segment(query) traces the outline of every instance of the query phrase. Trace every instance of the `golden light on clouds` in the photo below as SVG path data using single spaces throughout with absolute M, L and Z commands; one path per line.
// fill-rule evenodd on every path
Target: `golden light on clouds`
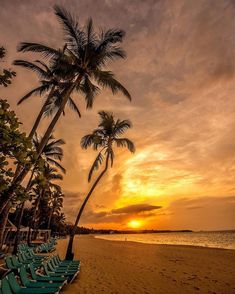
M 120 95 L 114 96 L 106 90 L 96 98 L 93 109 L 86 111 L 84 102 L 79 94 L 72 97 L 78 104 L 83 117 L 80 119 L 68 109 L 56 128 L 54 136 L 65 139 L 63 164 L 67 170 L 63 183 L 65 194 L 65 212 L 68 220 L 73 222 L 78 209 L 90 186 L 87 182 L 87 176 L 91 165 L 97 154 L 93 150 L 85 151 L 80 148 L 80 138 L 98 126 L 98 110 L 113 111 L 118 118 L 131 120 L 134 126 L 128 133 L 127 137 L 134 141 L 136 146 L 136 153 L 132 155 L 122 150 L 117 152 L 113 166 L 97 188 L 85 211 L 82 222 L 85 226 L 105 228 L 126 228 L 129 221 L 140 221 L 144 228 L 169 229 L 235 229 L 235 223 L 235 130 L 235 5 L 230 1 L 191 1 L 186 0 L 170 1 L 135 1 L 127 0 L 113 1 L 71 0 L 66 2 L 67 9 L 76 12 L 82 22 L 91 15 L 97 27 L 122 27 L 127 33 L 123 45 L 127 53 L 127 60 L 109 66 L 133 96 L 131 104 Z M 11 64 L 12 60 L 26 58 L 26 55 L 16 53 L 16 45 L 22 41 L 37 42 L 57 48 L 61 47 L 61 29 L 50 7 L 59 1 L 54 0 L 37 2 L 33 1 L 17 1 L 17 18 L 15 6 L 12 1 L 1 0 L 0 17 L 4 30 L 0 30 L 0 38 L 8 51 L 9 67 L 15 70 Z M 1 96 L 7 99 L 21 120 L 26 131 L 30 129 L 43 101 L 38 97 L 17 107 L 17 101 L 30 90 L 38 85 L 36 76 L 23 69 L 17 68 L 17 76 L 10 87 L 2 90 Z M 49 120 L 45 119 L 39 133 L 42 134 Z M 14 19 L 14 26 L 9 26 L 9 19 Z M 38 55 L 34 55 L 32 60 L 39 59 Z

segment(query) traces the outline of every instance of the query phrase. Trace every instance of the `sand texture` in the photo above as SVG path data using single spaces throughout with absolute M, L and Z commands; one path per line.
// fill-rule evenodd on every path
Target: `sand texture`
M 195 247 L 159 245 L 153 245 L 130 242 L 120 242 L 97 239 L 91 236 L 78 236 L 75 241 L 75 258 L 81 260 L 81 271 L 79 277 L 70 285 L 65 288 L 62 293 L 67 294 L 97 294 L 102 293 L 115 294 L 166 294 L 203 293 L 230 294 L 235 293 L 235 250 L 210 249 Z M 67 240 L 59 240 L 57 248 L 63 258 L 64 256 Z

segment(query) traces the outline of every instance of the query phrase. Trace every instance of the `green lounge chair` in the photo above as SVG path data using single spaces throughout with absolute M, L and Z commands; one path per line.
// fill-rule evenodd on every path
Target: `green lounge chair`
M 23 286 L 27 288 L 56 288 L 61 289 L 64 284 L 65 283 L 55 283 L 43 282 L 39 282 L 34 280 L 30 280 L 28 277 L 25 267 L 21 267 L 19 270 L 20 278 Z
M 52 259 L 47 262 L 48 267 L 52 272 L 59 273 L 67 273 L 76 274 L 78 270 L 76 269 L 72 269 L 60 267 L 56 267 L 53 263 L 53 260 Z
M 71 264 L 72 263 L 73 264 L 80 265 L 80 261 L 78 260 L 61 260 L 59 256 L 60 255 L 56 255 L 56 260 L 57 258 L 58 262 L 65 264 Z
M 58 255 L 57 255 L 53 257 L 56 264 L 57 266 L 61 265 L 59 266 L 65 266 L 72 267 L 77 268 L 75 267 L 79 268 L 80 266 L 80 261 L 70 261 L 66 260 L 62 261 L 59 257 Z
M 51 283 L 56 282 L 58 282 L 66 284 L 68 280 L 68 278 L 62 277 L 49 277 L 51 276 L 37 274 L 35 270 L 32 265 L 29 265 L 28 267 L 28 271 L 29 271 L 34 281 L 35 280 L 40 282 L 44 282 L 46 281 Z
M 69 273 L 63 272 L 65 273 L 56 273 L 52 271 L 49 270 L 47 265 L 45 262 L 42 267 L 43 267 L 45 274 L 50 277 L 60 277 L 67 278 L 69 282 L 72 282 L 76 276 L 75 274 Z
M 67 264 L 63 264 L 58 262 L 55 256 L 50 259 L 50 260 L 54 268 L 58 268 L 70 270 L 74 271 L 78 270 L 80 266 L 79 265 Z
M 50 289 L 40 288 L 37 289 L 33 288 L 32 289 L 28 288 L 20 287 L 13 273 L 9 273 L 1 282 L 1 289 L 3 293 L 4 294 L 55 294 L 59 293 L 58 289 L 56 287 L 55 289 L 51 288 Z

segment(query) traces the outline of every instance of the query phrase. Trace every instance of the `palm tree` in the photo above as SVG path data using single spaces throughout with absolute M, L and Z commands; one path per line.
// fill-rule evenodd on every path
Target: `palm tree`
M 95 96 L 99 93 L 100 88 L 110 88 L 113 94 L 120 92 L 131 101 L 131 96 L 122 84 L 116 80 L 114 75 L 111 71 L 103 70 L 108 63 L 117 59 L 126 57 L 124 50 L 118 44 L 122 42 L 125 32 L 119 29 L 114 29 L 102 30 L 99 34 L 94 31 L 92 19 L 89 19 L 85 27 L 81 28 L 77 20 L 66 10 L 58 6 L 54 6 L 55 13 L 59 20 L 62 24 L 64 29 L 66 42 L 63 57 L 56 49 L 37 43 L 29 43 L 25 42 L 20 44 L 18 50 L 25 52 L 40 52 L 44 58 L 50 58 L 51 66 L 55 74 L 65 74 L 66 78 L 64 82 L 65 88 L 58 93 L 61 97 L 61 102 L 56 113 L 46 131 L 37 150 L 38 157 L 40 155 L 61 115 L 64 111 L 66 105 L 72 93 L 77 91 L 85 94 L 87 108 L 91 108 L 93 104 Z M 30 168 L 30 163 L 24 167 L 24 168 L 14 180 L 9 188 L 2 194 L 2 203 L 0 207 L 0 212 L 12 198 L 14 193 L 14 189 L 21 183 L 27 174 Z
M 31 229 L 35 229 L 36 220 L 37 218 L 38 208 L 40 201 L 43 197 L 48 196 L 45 194 L 50 194 L 55 190 L 59 189 L 58 185 L 53 182 L 56 180 L 62 180 L 63 176 L 57 172 L 57 170 L 49 165 L 49 164 L 45 163 L 44 167 L 42 169 L 38 174 L 36 178 L 33 181 L 33 185 L 37 185 L 34 189 L 35 197 L 34 202 L 34 206 L 33 210 L 34 210 L 32 218 L 32 221 L 29 227 L 28 242 L 30 242 L 31 238 Z
M 113 167 L 114 155 L 114 146 L 121 147 L 126 147 L 131 152 L 135 152 L 135 147 L 132 141 L 127 138 L 123 138 L 121 137 L 124 132 L 131 127 L 131 122 L 128 120 L 115 120 L 113 114 L 102 110 L 99 114 L 101 121 L 97 129 L 96 129 L 90 134 L 83 137 L 81 141 L 81 147 L 85 149 L 92 146 L 95 151 L 100 150 L 89 172 L 88 181 L 90 181 L 95 170 L 98 170 L 104 161 L 104 168 L 103 170 L 96 179 L 91 187 L 91 188 L 84 200 L 79 211 L 72 231 L 70 237 L 66 255 L 66 259 L 73 259 L 73 255 L 72 250 L 73 242 L 76 230 L 84 209 L 89 199 L 97 185 L 101 179 L 107 171 L 109 166 Z
M 48 142 L 44 148 L 43 151 L 34 166 L 31 172 L 31 176 L 30 177 L 27 185 L 25 189 L 25 195 L 27 195 L 32 187 L 32 183 L 35 172 L 39 169 L 39 165 L 42 161 L 48 164 L 54 165 L 56 167 L 64 173 L 66 173 L 66 172 L 65 168 L 57 161 L 61 161 L 63 157 L 63 150 L 61 147 L 61 145 L 65 144 L 64 140 L 60 139 L 55 140 L 52 134 L 49 138 Z M 20 233 L 20 228 L 22 221 L 24 211 L 27 198 L 21 203 L 19 217 L 17 224 L 17 228 L 14 246 L 13 253 L 15 254 L 17 251 L 18 246 L 20 239 L 19 241 Z M 40 144 L 40 140 L 38 137 L 36 133 L 35 134 L 33 140 L 33 144 L 35 148 L 36 149 L 38 148 L 36 147 Z
M 51 225 L 51 223 L 54 213 L 57 215 L 58 215 L 60 211 L 63 206 L 63 201 L 64 195 L 62 192 L 60 187 L 56 189 L 51 193 L 48 203 L 49 207 L 49 214 L 48 218 L 47 229 L 50 229 Z

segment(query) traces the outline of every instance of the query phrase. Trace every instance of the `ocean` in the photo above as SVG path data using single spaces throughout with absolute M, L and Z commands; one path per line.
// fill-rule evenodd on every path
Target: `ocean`
M 114 234 L 104 235 L 102 234 L 94 236 L 97 238 L 114 241 L 131 241 L 150 244 L 180 245 L 195 246 L 207 247 L 214 248 L 231 249 L 235 250 L 235 231 L 216 231 L 214 232 L 179 232 L 163 233 L 141 234 Z

